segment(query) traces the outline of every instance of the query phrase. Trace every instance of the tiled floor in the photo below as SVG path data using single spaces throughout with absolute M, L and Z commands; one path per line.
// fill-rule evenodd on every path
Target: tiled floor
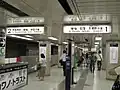
M 105 77 L 105 73 L 106 75 L 105 71 L 102 71 L 98 72 L 100 71 L 95 71 L 94 75 L 90 73 L 88 74 L 86 82 L 83 90 L 111 90 L 111 87 L 113 83 L 113 81 L 106 80 Z
M 74 86 L 73 85 L 72 90 L 111 90 L 111 87 L 113 83 L 113 81 L 109 81 L 105 79 L 105 71 L 99 71 L 101 72 L 95 71 L 94 75 L 91 73 L 89 72 L 87 75 L 87 71 L 84 69 L 79 69 L 75 71 L 74 74 L 74 80 L 79 82 L 77 83 L 78 84 Z M 36 73 L 30 74 L 29 76 L 28 85 L 18 90 L 64 90 L 63 88 L 65 83 L 64 82 L 64 78 L 62 74 L 62 68 L 53 67 L 51 70 L 51 76 L 49 76 L 45 77 L 45 81 L 39 81 L 36 77 Z M 87 78 L 84 77 L 87 76 Z M 84 83 L 85 81 L 85 85 Z
M 51 70 L 51 76 L 49 76 L 45 77 L 45 80 L 43 81 L 39 81 L 37 78 L 35 73 L 29 75 L 28 85 L 18 90 L 62 90 L 57 88 L 61 86 L 57 86 L 63 81 L 64 81 L 64 78 L 62 74 L 62 68 L 53 67 Z M 75 72 L 75 81 L 78 81 L 80 76 L 80 71 L 78 70 L 76 71 Z

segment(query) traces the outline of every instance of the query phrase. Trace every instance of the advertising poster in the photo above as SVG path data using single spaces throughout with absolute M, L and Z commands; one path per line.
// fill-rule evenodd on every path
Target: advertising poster
M 39 56 L 41 61 L 41 54 L 43 53 L 45 56 L 45 60 L 46 58 L 46 51 L 47 47 L 46 49 L 46 44 L 40 44 L 39 51 Z
M 113 64 L 117 64 L 118 62 L 118 43 L 111 43 L 110 46 L 110 63 Z
M 22 70 L 12 71 L 14 72 L 9 72 L 1 74 L 0 75 L 0 90 L 15 90 L 27 84 L 27 69 L 20 69 Z

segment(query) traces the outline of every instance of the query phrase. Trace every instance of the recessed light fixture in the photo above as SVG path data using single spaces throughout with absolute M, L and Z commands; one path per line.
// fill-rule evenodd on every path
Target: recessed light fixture
M 75 46 L 76 48 L 78 47 L 76 46 Z
M 73 48 L 75 45 L 76 44 L 72 44 Z
M 99 41 L 102 40 L 102 37 L 95 37 L 95 40 Z
M 55 40 L 59 40 L 56 38 L 52 37 L 48 37 L 48 39 Z
M 98 45 L 99 43 L 100 42 L 95 42 L 95 45 Z
M 19 38 L 20 39 L 29 40 L 33 40 L 33 39 L 20 36 L 14 35 L 7 35 L 10 37 Z
M 24 35 L 27 37 L 32 38 L 34 36 L 28 35 Z
M 96 48 L 98 45 L 95 45 Z
M 68 44 L 68 42 L 63 42 L 63 44 Z

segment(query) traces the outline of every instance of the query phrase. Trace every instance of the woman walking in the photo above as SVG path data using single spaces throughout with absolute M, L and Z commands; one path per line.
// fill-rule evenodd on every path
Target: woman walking
M 45 72 L 46 70 L 46 65 L 47 67 L 46 62 L 45 55 L 43 54 L 41 54 L 41 66 L 38 74 L 38 78 L 42 81 L 44 81 Z

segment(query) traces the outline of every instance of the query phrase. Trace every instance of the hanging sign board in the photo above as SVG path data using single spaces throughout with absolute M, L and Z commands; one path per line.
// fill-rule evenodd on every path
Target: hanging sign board
M 99 21 L 97 22 L 103 22 L 101 21 L 106 22 L 104 21 L 108 22 L 112 21 L 111 20 L 109 15 L 103 14 L 98 14 L 94 15 L 82 15 L 78 17 L 78 15 L 68 15 L 64 17 L 64 22 L 68 23 L 66 22 L 71 23 L 69 22 L 73 23 L 84 22 L 91 22 L 91 21 L 95 22 Z
M 40 26 L 42 27 L 10 27 L 6 28 L 7 32 L 7 34 L 44 34 L 44 26 Z
M 113 64 L 117 64 L 118 62 L 118 43 L 111 43 L 110 46 L 110 63 Z
M 44 23 L 44 18 L 42 17 L 19 17 L 15 18 L 8 18 L 7 21 L 7 25 L 35 25 Z
M 111 33 L 111 26 L 109 25 L 67 25 L 63 27 L 63 32 L 66 33 Z

